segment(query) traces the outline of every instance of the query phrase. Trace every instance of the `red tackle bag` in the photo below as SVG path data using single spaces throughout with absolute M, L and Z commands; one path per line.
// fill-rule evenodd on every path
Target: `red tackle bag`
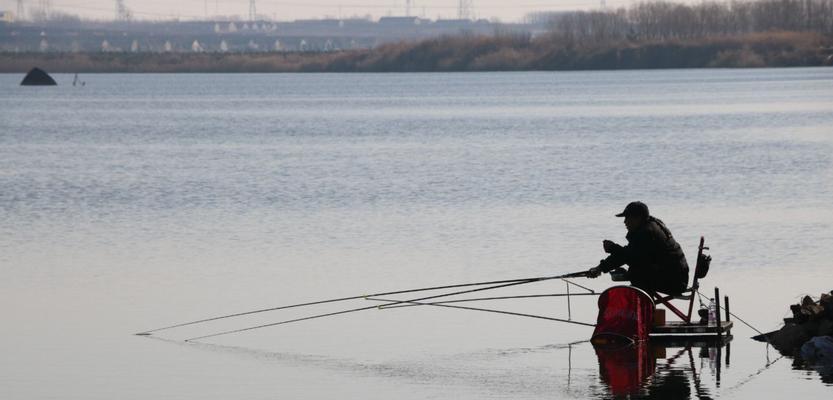
M 653 320 L 654 302 L 648 294 L 642 290 L 631 286 L 614 286 L 604 291 L 600 296 L 598 302 L 599 310 L 596 326 L 591 341 L 594 345 L 603 345 L 612 343 L 639 342 L 648 340 Z

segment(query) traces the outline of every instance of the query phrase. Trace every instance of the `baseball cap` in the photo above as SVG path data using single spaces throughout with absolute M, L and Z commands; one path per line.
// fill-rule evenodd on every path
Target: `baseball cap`
M 636 216 L 640 216 L 649 217 L 649 210 L 646 204 L 638 201 L 635 201 L 628 204 L 622 212 L 616 215 L 616 217 Z

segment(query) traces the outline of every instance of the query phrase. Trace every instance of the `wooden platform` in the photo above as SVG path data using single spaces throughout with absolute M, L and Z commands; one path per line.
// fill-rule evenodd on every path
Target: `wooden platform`
M 668 321 L 665 325 L 655 326 L 653 327 L 650 335 L 652 338 L 657 337 L 686 337 L 690 336 L 700 338 L 718 337 L 729 334 L 733 325 L 733 321 L 720 321 L 720 323 L 714 326 L 703 325 L 699 324 L 690 324 L 680 321 Z

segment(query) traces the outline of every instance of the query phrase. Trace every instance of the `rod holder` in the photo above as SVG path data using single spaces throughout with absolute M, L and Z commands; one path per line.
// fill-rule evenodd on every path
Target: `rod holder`
M 730 309 L 729 297 L 728 296 L 724 296 L 724 305 L 725 315 L 725 319 L 728 323 L 731 320 L 730 317 L 731 316 Z
M 722 329 L 720 321 L 720 308 L 721 310 L 720 301 L 720 297 L 719 288 L 715 287 L 714 291 L 715 307 L 715 317 L 717 325 L 717 331 L 718 335 L 722 335 Z

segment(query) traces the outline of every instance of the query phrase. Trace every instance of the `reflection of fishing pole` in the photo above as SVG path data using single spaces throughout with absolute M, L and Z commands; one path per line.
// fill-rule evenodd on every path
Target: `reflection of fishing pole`
M 737 384 L 727 389 L 727 392 L 733 391 L 753 380 L 756 377 L 760 375 L 767 370 L 773 365 L 786 356 L 782 355 L 770 362 L 768 361 L 765 366 L 756 371 L 737 383 Z

